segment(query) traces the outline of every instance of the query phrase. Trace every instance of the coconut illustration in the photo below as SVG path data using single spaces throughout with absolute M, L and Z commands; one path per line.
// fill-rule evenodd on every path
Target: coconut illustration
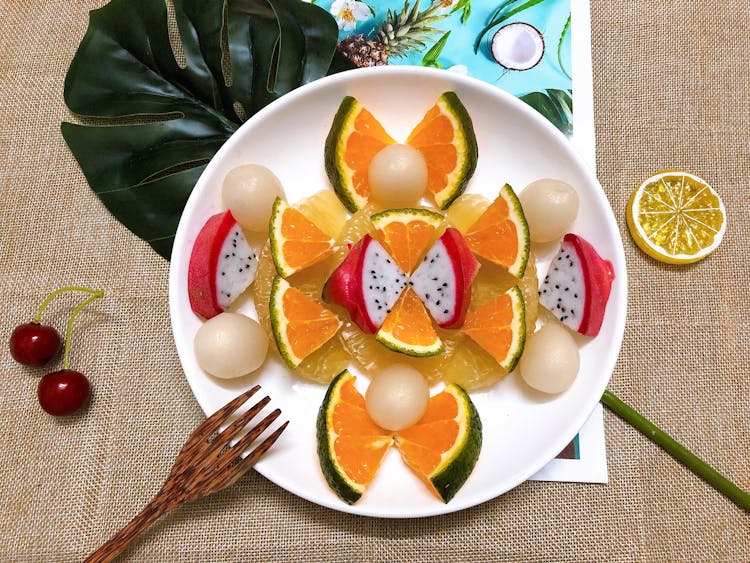
M 534 67 L 540 62 L 544 55 L 545 45 L 543 36 L 539 30 L 528 23 L 516 22 L 504 26 L 497 30 L 492 39 L 491 46 L 491 53 L 496 62 L 504 68 L 510 70 L 525 71 Z

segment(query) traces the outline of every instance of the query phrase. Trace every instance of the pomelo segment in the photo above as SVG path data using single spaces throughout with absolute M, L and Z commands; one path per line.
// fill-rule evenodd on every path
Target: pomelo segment
M 346 96 L 342 101 L 334 119 L 325 144 L 325 167 L 330 182 L 342 203 L 349 211 L 354 212 L 366 205 L 370 196 L 368 173 L 370 163 L 375 155 L 386 146 L 395 142 L 385 131 L 380 123 L 354 97 Z
M 371 216 L 371 221 L 375 231 L 374 236 L 405 273 L 411 273 L 433 239 L 435 233 L 443 222 L 443 216 L 433 211 L 417 208 L 403 208 L 384 211 Z
M 396 433 L 395 441 L 404 461 L 440 500 L 446 503 L 450 501 L 467 480 L 478 459 L 482 443 L 482 425 L 477 411 L 467 393 L 459 385 L 449 384 L 442 392 L 432 397 L 429 401 L 426 413 L 418 423 L 413 426 Z
M 514 286 L 505 293 L 488 302 L 468 315 L 464 327 L 464 332 L 487 352 L 508 372 L 514 369 L 523 352 L 526 336 L 525 309 L 523 295 L 518 286 Z
M 407 287 L 386 318 L 376 335 L 376 339 L 381 343 L 392 350 L 411 356 L 421 357 L 438 355 L 444 351 L 444 345 L 434 329 L 430 317 L 420 299 L 411 288 Z
M 467 231 L 465 237 L 468 245 L 475 254 L 494 263 L 506 267 L 510 273 L 519 278 L 523 277 L 528 261 L 530 249 L 530 240 L 528 226 L 520 203 L 510 184 L 505 184 L 498 196 L 492 203 Z
M 425 115 L 409 136 L 406 143 L 421 152 L 427 165 L 428 173 L 427 191 L 441 209 L 447 208 L 466 188 L 468 182 L 475 170 L 478 157 L 478 148 L 471 118 L 455 92 L 448 91 L 442 94 L 434 105 Z
M 278 273 L 285 278 L 297 272 L 320 262 L 332 254 L 333 250 L 334 239 L 319 228 L 298 210 L 290 206 L 279 197 L 274 203 L 269 224 L 269 235 L 271 254 Z
M 308 356 L 318 349 L 335 335 L 342 323 L 333 313 L 302 292 L 292 286 L 278 275 L 272 283 L 269 305 L 269 311 L 273 335 L 281 356 L 290 368 L 294 369 Z
M 373 479 L 393 440 L 392 433 L 377 426 L 368 415 L 364 399 L 354 385 L 355 378 L 345 369 L 331 383 L 319 410 L 317 420 L 317 448 L 321 469 L 328 484 L 341 499 L 348 504 L 353 504 L 360 498 L 366 487 Z

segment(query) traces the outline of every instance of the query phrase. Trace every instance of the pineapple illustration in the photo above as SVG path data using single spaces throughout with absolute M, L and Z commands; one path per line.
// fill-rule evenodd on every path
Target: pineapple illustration
M 339 52 L 351 61 L 358 67 L 365 67 L 387 65 L 389 57 L 402 57 L 410 50 L 416 47 L 425 47 L 430 36 L 441 31 L 430 25 L 446 17 L 448 13 L 438 14 L 439 10 L 446 7 L 446 0 L 435 0 L 423 12 L 419 11 L 420 0 L 416 0 L 412 8 L 409 2 L 405 2 L 403 9 L 399 12 L 388 10 L 385 20 L 373 30 L 373 38 L 369 39 L 360 34 L 352 35 L 342 40 L 338 46 Z

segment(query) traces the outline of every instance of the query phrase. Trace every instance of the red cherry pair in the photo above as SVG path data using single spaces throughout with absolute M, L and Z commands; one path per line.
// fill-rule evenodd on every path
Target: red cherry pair
M 35 314 L 32 322 L 17 326 L 11 334 L 9 345 L 12 357 L 21 364 L 32 367 L 39 367 L 47 364 L 58 354 L 62 339 L 56 329 L 50 326 L 41 324 L 41 315 L 53 299 L 62 292 L 71 291 L 80 291 L 89 293 L 90 297 L 80 304 L 70 315 L 67 326 L 63 359 L 63 369 L 46 374 L 39 382 L 38 391 L 38 400 L 43 409 L 51 415 L 62 416 L 74 413 L 84 405 L 90 394 L 90 385 L 88 379 L 80 372 L 69 369 L 68 359 L 70 338 L 74 320 L 85 306 L 104 295 L 102 291 L 78 286 L 69 286 L 58 289 L 46 297 Z

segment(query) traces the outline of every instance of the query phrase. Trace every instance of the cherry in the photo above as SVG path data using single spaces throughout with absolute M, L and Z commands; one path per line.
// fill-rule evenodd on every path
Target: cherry
M 61 341 L 59 333 L 53 327 L 33 322 L 16 326 L 11 335 L 9 343 L 11 355 L 18 362 L 26 366 L 35 367 L 43 366 L 55 357 L 60 347 Z
M 87 378 L 80 372 L 68 369 L 65 369 L 49 373 L 40 380 L 38 387 L 38 399 L 41 406 L 47 413 L 56 416 L 64 416 L 72 414 L 83 406 L 89 397 L 90 393 L 90 384 Z

